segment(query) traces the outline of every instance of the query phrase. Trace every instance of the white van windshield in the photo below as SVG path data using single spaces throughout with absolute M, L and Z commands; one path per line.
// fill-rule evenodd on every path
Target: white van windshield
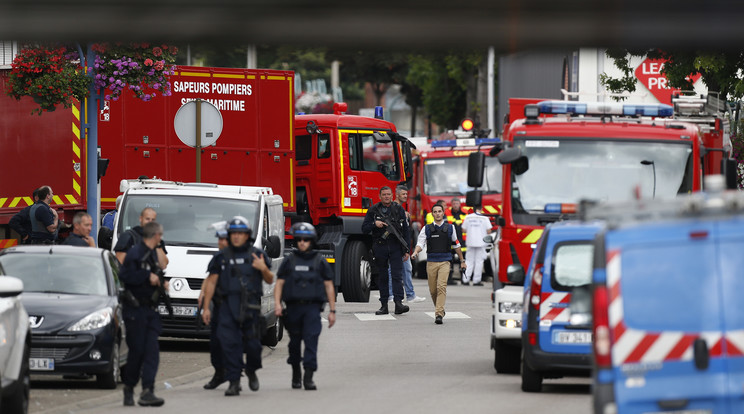
M 119 221 L 118 234 L 139 225 L 139 217 L 142 210 L 147 207 L 153 208 L 157 213 L 156 221 L 164 227 L 164 239 L 168 245 L 175 245 L 217 247 L 217 240 L 214 229 L 208 229 L 212 223 L 228 220 L 237 215 L 245 217 L 248 221 L 251 228 L 255 230 L 257 226 L 257 219 L 259 207 L 258 202 L 252 201 L 223 198 L 173 195 L 131 195 L 126 198 L 122 205 L 117 218 Z

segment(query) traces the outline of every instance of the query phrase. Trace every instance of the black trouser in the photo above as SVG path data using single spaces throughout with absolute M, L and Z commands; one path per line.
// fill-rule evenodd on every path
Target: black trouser
M 321 309 L 321 304 L 317 303 L 301 304 L 295 304 L 287 303 L 285 322 L 290 338 L 288 347 L 289 349 L 289 355 L 287 361 L 290 365 L 298 365 L 302 362 L 305 370 L 317 371 L 317 356 L 318 340 L 322 329 L 320 313 Z M 301 342 L 304 342 L 304 358 L 301 352 Z
M 220 371 L 224 369 L 223 357 L 221 344 L 217 332 L 220 316 L 220 306 L 214 301 L 212 301 L 213 309 L 211 313 L 210 328 L 210 341 L 209 345 L 210 353 L 210 360 L 212 365 L 216 371 Z
M 128 356 L 123 378 L 126 386 L 135 387 L 141 376 L 143 389 L 153 389 L 159 363 L 159 346 L 158 339 L 162 329 L 160 315 L 156 310 L 145 306 L 134 307 L 130 306 L 124 306 L 123 313 L 127 331 L 126 340 L 128 348 Z
M 373 243 L 373 251 L 378 272 L 378 285 L 380 293 L 380 300 L 383 305 L 387 304 L 389 296 L 389 275 L 392 280 L 393 296 L 396 302 L 402 301 L 404 297 L 403 282 L 403 257 L 404 253 L 401 245 L 397 242 Z M 390 268 L 390 273 L 387 272 Z

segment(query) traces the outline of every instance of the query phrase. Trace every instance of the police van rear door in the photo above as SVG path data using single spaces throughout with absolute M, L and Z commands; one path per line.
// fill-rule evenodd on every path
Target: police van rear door
M 569 326 L 571 290 L 575 287 L 586 285 L 592 281 L 592 259 L 594 250 L 592 240 L 595 231 L 573 229 L 564 227 L 554 227 L 549 235 L 549 243 L 547 247 L 549 253 L 545 259 L 545 275 L 543 279 L 540 310 L 539 337 L 540 348 L 544 351 L 554 353 L 572 353 L 589 354 L 591 350 L 591 330 L 586 327 L 582 329 L 576 329 Z
M 726 367 L 728 371 L 728 380 L 725 388 L 727 403 L 729 408 L 727 412 L 734 413 L 744 413 L 744 300 L 740 297 L 744 291 L 744 278 L 742 274 L 744 267 L 744 219 L 741 216 L 717 223 L 719 250 L 720 254 L 719 261 L 721 273 L 721 294 L 723 298 L 721 308 L 723 312 L 725 333 L 721 352 L 725 355 Z
M 648 224 L 607 232 L 607 286 L 610 293 L 609 318 L 613 339 L 612 362 L 615 379 L 615 394 L 618 412 L 649 413 L 671 412 L 678 413 L 726 413 L 724 396 L 728 376 L 722 348 L 723 306 L 720 278 L 719 252 L 715 240 L 716 225 L 710 220 L 688 220 Z M 709 357 L 705 365 L 706 349 Z

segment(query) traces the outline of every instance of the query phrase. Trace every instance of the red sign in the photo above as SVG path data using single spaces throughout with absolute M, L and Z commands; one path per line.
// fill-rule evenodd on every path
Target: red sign
M 660 103 L 671 104 L 671 97 L 674 92 L 679 92 L 679 89 L 671 89 L 668 85 L 668 80 L 665 75 L 661 74 L 662 67 L 666 61 L 661 59 L 649 59 L 647 58 L 636 68 L 635 73 L 636 77 L 657 99 Z M 694 83 L 699 80 L 701 75 L 698 73 L 687 77 Z

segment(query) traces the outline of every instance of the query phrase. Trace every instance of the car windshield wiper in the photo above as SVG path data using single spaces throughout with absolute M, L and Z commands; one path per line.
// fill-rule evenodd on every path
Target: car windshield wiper
M 166 245 L 171 246 L 175 246 L 196 247 L 217 247 L 213 244 L 204 243 L 190 242 L 176 242 L 168 241 Z
M 45 290 L 43 291 L 33 291 L 31 292 L 50 294 L 81 294 L 83 293 L 78 293 L 66 291 L 52 290 Z

